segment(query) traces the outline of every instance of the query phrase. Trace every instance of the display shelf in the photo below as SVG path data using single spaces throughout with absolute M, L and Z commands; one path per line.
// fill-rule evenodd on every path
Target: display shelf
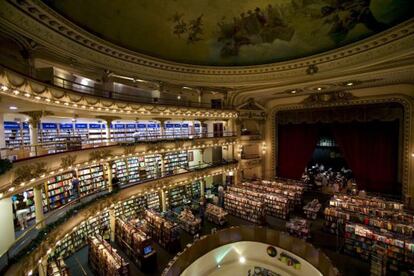
M 107 183 L 104 174 L 104 170 L 102 165 L 97 165 L 91 167 L 80 169 L 78 170 L 78 174 L 80 195 L 83 196 L 94 193 L 102 191 L 107 188 Z
M 150 268 L 154 266 L 156 262 L 156 252 L 152 246 L 152 239 L 141 229 L 140 224 L 135 221 L 137 220 L 132 220 L 129 222 L 121 218 L 117 218 L 115 224 L 115 240 L 120 246 L 122 250 L 138 267 L 142 269 L 146 268 Z
M 180 246 L 178 226 L 177 224 L 163 217 L 158 213 L 152 210 L 146 210 L 144 213 L 144 219 L 143 230 L 155 240 L 162 246 L 166 249 L 170 251 L 174 251 L 179 250 Z
M 286 224 L 286 228 L 289 234 L 298 238 L 306 240 L 310 238 L 310 225 L 306 219 L 298 218 L 291 218 Z
M 88 238 L 89 249 L 88 258 L 89 263 L 92 269 L 99 275 L 104 275 L 125 276 L 129 275 L 128 270 L 128 263 L 114 250 L 112 246 L 98 235 Z
M 141 168 L 143 168 L 143 167 L 139 165 L 145 161 L 144 157 L 132 157 L 126 159 L 127 164 L 128 168 L 128 182 L 132 184 L 133 183 L 137 183 L 141 181 L 146 179 L 146 176 L 141 173 Z M 145 169 L 142 170 L 145 172 Z
M 262 181 L 255 181 L 242 183 L 242 185 L 254 185 L 254 188 L 258 190 L 258 191 L 267 192 L 270 190 L 273 193 L 283 195 L 289 198 L 292 203 L 290 208 L 292 209 L 296 206 L 301 206 L 304 190 L 303 185 L 299 184 L 290 184 L 282 182 L 272 181 L 260 180 Z
M 322 206 L 317 199 L 314 199 L 306 204 L 303 208 L 304 213 L 308 219 L 310 219 L 314 220 L 317 218 L 317 214 L 318 214 Z
M 102 143 L 105 138 L 106 133 L 105 130 L 105 124 L 102 124 L 98 122 L 99 123 L 89 123 L 88 126 L 88 132 L 89 140 L 91 141 L 86 141 L 82 140 L 83 144 L 84 142 L 89 143 Z
M 180 225 L 182 229 L 189 233 L 193 235 L 200 232 L 201 230 L 201 219 L 195 216 L 194 215 L 189 208 L 184 208 L 180 213 L 178 216 L 178 220 Z
M 208 220 L 218 225 L 223 225 L 227 223 L 227 218 L 228 214 L 224 209 L 220 207 L 209 203 L 206 207 L 205 215 L 207 219 Z
M 262 202 L 249 199 L 242 195 L 233 193 L 225 192 L 224 197 L 224 207 L 227 212 L 231 214 L 252 222 L 257 224 L 261 224 L 264 222 L 265 214 L 265 204 Z

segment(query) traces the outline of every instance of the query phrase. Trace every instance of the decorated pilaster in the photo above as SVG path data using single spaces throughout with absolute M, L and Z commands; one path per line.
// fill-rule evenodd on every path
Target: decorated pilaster
M 0 149 L 4 149 L 6 146 L 5 139 L 4 122 L 4 114 L 2 113 L 0 113 Z M 6 158 L 5 154 L 6 153 L 2 151 L 4 150 L 0 150 L 0 158 Z
M 113 116 L 100 116 L 96 118 L 106 121 L 105 136 L 107 146 L 108 145 L 110 144 L 111 136 L 111 123 L 115 120 L 119 120 L 120 118 L 121 117 Z
M 160 155 L 160 159 L 161 167 L 158 177 L 160 178 L 164 176 L 166 174 L 165 169 L 165 153 L 161 153 Z
M 53 113 L 41 111 L 30 111 L 28 112 L 22 112 L 22 114 L 27 115 L 29 118 L 29 127 L 30 143 L 31 147 L 30 152 L 30 156 L 36 156 L 37 154 L 38 147 L 37 146 L 40 142 L 38 136 L 38 126 L 41 122 L 41 118 L 46 115 L 50 115 Z
M 165 122 L 171 120 L 170 118 L 156 118 L 155 120 L 159 121 L 160 123 L 160 132 L 161 138 L 164 138 L 165 136 Z
M 45 227 L 44 216 L 43 209 L 43 205 L 42 190 L 40 185 L 33 188 L 34 196 L 35 213 L 36 221 L 37 226 L 36 227 L 37 229 L 41 229 Z
M 161 207 L 161 212 L 166 212 L 166 195 L 164 190 L 162 188 L 159 192 Z
M 110 208 L 109 211 L 109 215 L 110 233 L 110 241 L 113 242 L 115 241 L 115 227 L 116 221 L 115 210 L 114 208 Z
M 106 172 L 107 181 L 108 191 L 111 192 L 113 191 L 112 181 L 113 175 L 111 163 L 108 162 L 104 164 L 104 168 Z
M 200 186 L 200 195 L 201 197 L 205 196 L 206 185 L 204 184 L 206 184 L 204 179 L 200 179 L 202 180 L 199 180 Z

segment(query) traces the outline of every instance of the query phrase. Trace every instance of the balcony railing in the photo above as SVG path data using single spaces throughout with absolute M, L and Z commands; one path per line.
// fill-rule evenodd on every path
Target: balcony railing
M 102 138 L 89 138 L 86 140 L 81 140 L 81 136 L 55 136 L 56 141 L 29 145 L 23 145 L 15 147 L 0 148 L 0 155 L 2 159 L 9 159 L 13 161 L 59 153 L 110 146 L 118 145 L 121 146 L 127 144 L 139 144 L 161 142 L 170 142 L 178 140 L 193 140 L 210 138 L 231 137 L 235 137 L 235 132 L 224 132 L 219 135 L 215 135 L 218 133 L 205 133 L 189 134 L 188 136 L 169 134 L 144 134 L 134 137 L 133 135 L 120 137 L 111 137 L 110 139 Z
M 259 159 L 260 157 L 260 155 L 258 154 L 242 154 L 241 157 L 241 159 L 249 160 L 254 159 Z
M 71 90 L 82 93 L 105 98 L 120 100 L 131 102 L 142 103 L 165 105 L 181 106 L 192 107 L 198 107 L 218 109 L 229 109 L 233 107 L 222 103 L 218 105 L 207 103 L 203 103 L 183 100 L 175 99 L 161 98 L 147 97 L 140 95 L 139 96 L 131 94 L 102 89 L 98 87 L 92 86 L 87 85 L 63 78 L 62 77 L 54 76 L 53 85 L 66 89 Z
M 15 241 L 8 250 L 0 255 L 0 274 L 6 270 L 8 266 L 12 264 L 11 260 L 26 248 L 30 243 L 32 241 L 38 237 L 39 231 L 37 228 L 42 225 L 46 225 L 54 223 L 68 211 L 77 206 L 106 195 L 109 193 L 106 187 L 105 189 L 99 190 L 92 194 L 89 194 L 71 201 L 57 209 L 50 212 L 46 213 L 43 220 L 36 222 L 36 224 L 26 229 Z M 184 168 L 172 174 L 168 172 L 161 172 L 158 178 L 156 177 L 139 181 L 135 183 L 127 185 L 120 185 L 120 190 L 155 180 L 187 173 L 197 170 L 208 169 L 223 166 L 235 164 L 239 161 L 235 160 L 222 160 L 222 162 L 208 163 L 203 163 L 195 166 Z

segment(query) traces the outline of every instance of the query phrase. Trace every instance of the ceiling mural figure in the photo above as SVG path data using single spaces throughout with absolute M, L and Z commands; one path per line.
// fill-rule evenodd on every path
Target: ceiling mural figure
M 241 66 L 265 64 L 295 59 L 320 53 L 350 44 L 378 33 L 414 17 L 413 0 L 233 0 L 144 0 L 137 1 L 119 0 L 96 0 L 92 1 L 76 0 L 35 0 L 43 2 L 59 14 L 85 30 L 98 37 L 135 52 L 170 61 L 189 64 L 217 66 Z
M 195 18 L 185 22 L 184 15 L 185 14 L 175 13 L 169 20 L 173 22 L 173 34 L 177 36 L 178 38 L 182 38 L 186 39 L 187 44 L 191 44 L 196 42 L 202 40 L 203 30 L 203 21 L 202 23 L 203 15 L 201 15 Z

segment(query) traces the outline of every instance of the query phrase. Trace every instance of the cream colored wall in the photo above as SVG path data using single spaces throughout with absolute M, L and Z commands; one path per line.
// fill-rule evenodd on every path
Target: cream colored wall
M 15 239 L 14 225 L 13 218 L 12 202 L 11 198 L 5 198 L 0 200 L 0 219 L 1 223 L 0 246 L 0 256 L 2 256 L 5 251 L 9 249 L 9 248 L 13 243 Z

